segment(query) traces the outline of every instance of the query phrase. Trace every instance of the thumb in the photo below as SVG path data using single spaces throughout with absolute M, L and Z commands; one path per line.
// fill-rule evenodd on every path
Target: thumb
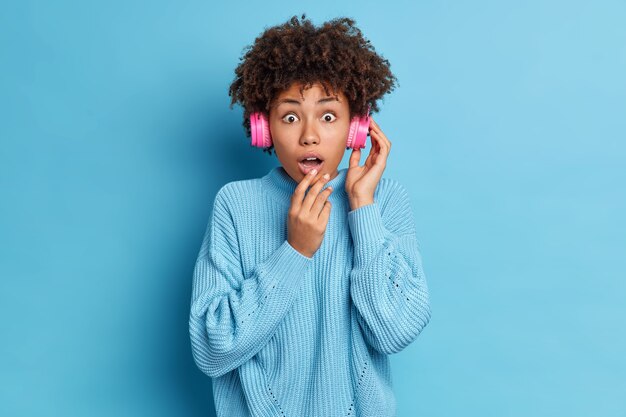
M 359 165 L 360 159 L 361 151 L 359 148 L 355 148 L 352 152 L 349 161 L 349 168 L 357 167 Z

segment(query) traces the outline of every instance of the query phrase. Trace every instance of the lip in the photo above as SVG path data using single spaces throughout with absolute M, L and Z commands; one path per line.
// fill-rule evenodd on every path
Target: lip
M 305 175 L 307 175 L 309 171 L 310 171 L 316 167 L 309 167 L 305 166 L 302 162 L 298 162 L 298 166 L 299 166 L 301 172 Z M 320 173 L 323 167 L 324 163 L 323 159 L 321 163 L 316 169 L 318 170 L 318 174 Z
M 321 160 L 322 161 L 324 160 L 319 153 L 313 152 L 308 152 L 302 155 L 298 158 L 298 162 L 300 162 L 307 158 L 316 158 Z

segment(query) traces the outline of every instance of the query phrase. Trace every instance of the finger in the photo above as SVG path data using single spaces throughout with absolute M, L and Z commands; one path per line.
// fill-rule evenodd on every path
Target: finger
M 349 168 L 357 167 L 358 166 L 360 161 L 361 151 L 359 148 L 356 148 L 352 150 L 349 161 Z
M 383 141 L 387 143 L 388 148 L 392 147 L 391 146 L 391 143 L 378 124 L 373 120 L 372 121 L 372 130 L 376 132 Z
M 316 199 L 320 193 L 321 188 L 325 185 L 329 178 L 320 177 L 311 187 L 307 193 L 302 203 L 301 210 L 310 211 Z
M 370 126 L 370 130 L 369 131 L 371 137 L 372 133 L 381 133 L 381 131 L 377 124 L 372 120 L 372 122 Z
M 327 224 L 331 211 L 332 205 L 330 201 L 325 201 L 325 203 L 322 209 L 318 218 L 318 220 L 324 221 L 325 224 Z
M 371 151 L 364 163 L 364 167 L 368 168 L 372 165 L 373 155 Z
M 372 118 L 370 118 L 370 126 L 371 130 L 380 130 L 380 128 L 376 121 Z
M 300 182 L 296 187 L 292 196 L 291 201 L 291 206 L 297 210 L 299 210 L 301 207 L 305 192 L 313 180 L 315 176 L 310 170 L 303 178 Z
M 388 155 L 390 145 L 388 141 L 385 141 L 380 133 L 374 131 L 372 137 L 375 141 L 378 148 L 378 153 L 380 153 L 384 155 Z
M 364 166 L 368 168 L 372 165 L 375 155 L 377 152 L 377 147 L 376 142 L 373 138 L 372 141 L 372 145 L 371 145 L 369 154 L 364 164 Z
M 376 149 L 380 149 L 381 134 L 380 133 L 378 130 L 373 130 L 372 133 L 372 143 L 378 148 Z
M 377 131 L 384 142 L 386 143 L 388 150 L 390 150 L 391 146 L 391 142 L 382 130 L 378 125 L 376 125 L 377 129 Z
M 368 134 L 371 134 L 371 131 L 375 128 L 375 124 L 374 120 L 370 117 L 370 122 L 368 128 Z
M 333 191 L 332 187 L 328 187 L 319 193 L 311 209 L 312 213 L 319 218 L 323 209 L 328 202 L 327 200 Z
M 372 148 L 375 152 L 376 153 L 380 153 L 381 147 L 381 139 L 379 134 L 375 131 L 373 131 L 371 136 L 372 138 Z
M 384 169 L 386 165 L 386 161 L 388 153 L 388 149 L 384 143 L 383 144 L 378 134 L 374 133 L 373 138 L 378 147 L 378 151 L 373 158 L 370 165 L 368 165 L 368 169 L 375 169 L 376 171 L 380 171 L 380 169 Z

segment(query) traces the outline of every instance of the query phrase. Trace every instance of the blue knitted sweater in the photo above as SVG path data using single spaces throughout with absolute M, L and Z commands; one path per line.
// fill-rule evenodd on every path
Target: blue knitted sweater
M 218 191 L 193 272 L 189 327 L 193 357 L 200 370 L 212 378 L 216 416 L 302 417 L 395 416 L 396 410 L 388 355 L 398 352 L 414 341 L 430 320 L 429 296 L 409 198 L 403 186 L 393 179 L 381 178 L 374 196 L 374 203 L 351 210 L 345 188 L 346 168 L 326 184 L 334 189 L 329 198 L 332 208 L 322 244 L 311 259 L 297 251 L 287 242 L 287 222 L 291 196 L 298 184 L 280 165 L 261 178 L 229 182 Z

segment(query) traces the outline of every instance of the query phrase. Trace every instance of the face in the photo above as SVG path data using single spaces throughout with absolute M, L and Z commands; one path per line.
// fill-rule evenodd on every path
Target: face
M 300 93 L 300 83 L 294 83 L 286 90 L 280 93 L 273 101 L 270 109 L 269 118 L 270 131 L 276 154 L 285 171 L 297 182 L 301 181 L 309 170 L 315 167 L 318 171 L 317 177 L 329 172 L 331 180 L 338 174 L 337 168 L 344 155 L 350 122 L 350 111 L 348 101 L 343 93 L 339 92 L 335 95 L 327 96 L 322 85 L 317 83 Z M 310 162 L 301 162 L 309 153 L 314 153 L 321 161 L 321 165 Z

